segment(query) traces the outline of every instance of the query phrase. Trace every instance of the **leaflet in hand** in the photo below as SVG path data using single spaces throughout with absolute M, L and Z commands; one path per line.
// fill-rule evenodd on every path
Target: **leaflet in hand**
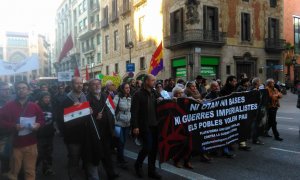
M 19 136 L 24 136 L 29 134 L 32 133 L 32 129 L 36 121 L 36 117 L 20 117 L 20 125 L 23 127 L 18 133 Z

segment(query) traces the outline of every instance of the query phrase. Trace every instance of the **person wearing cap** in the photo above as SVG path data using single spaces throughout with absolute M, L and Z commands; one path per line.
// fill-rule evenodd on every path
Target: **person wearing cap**
M 53 145 L 53 141 L 55 130 L 54 126 L 53 109 L 51 105 L 51 97 L 49 92 L 40 92 L 40 99 L 38 100 L 38 104 L 41 109 L 42 109 L 44 116 L 45 121 L 45 125 L 38 130 L 37 133 L 37 138 L 38 142 L 37 145 L 38 149 L 37 168 L 40 164 L 42 167 L 42 173 L 46 176 L 50 176 L 55 174 L 52 168 L 52 163 Z

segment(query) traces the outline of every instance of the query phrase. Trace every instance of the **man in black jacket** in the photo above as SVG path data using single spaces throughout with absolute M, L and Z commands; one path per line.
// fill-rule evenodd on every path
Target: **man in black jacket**
M 68 155 L 68 174 L 70 180 L 78 180 L 86 177 L 82 177 L 84 173 L 80 167 L 80 159 L 82 159 L 82 152 L 83 144 L 85 140 L 85 134 L 86 129 L 85 122 L 89 121 L 90 116 L 86 116 L 81 118 L 75 119 L 69 122 L 65 123 L 62 122 L 63 126 L 62 132 L 64 137 L 64 141 L 67 147 Z M 67 96 L 62 103 L 59 114 L 59 120 L 64 120 L 64 115 L 63 111 L 64 109 L 87 101 L 86 97 L 82 91 L 83 85 L 82 79 L 78 77 L 74 77 L 71 82 L 72 90 Z
M 158 125 L 159 123 L 156 112 L 156 108 L 157 102 L 162 100 L 159 94 L 154 91 L 155 79 L 154 75 L 148 75 L 144 77 L 143 87 L 140 90 L 136 92 L 132 99 L 132 104 L 131 108 L 132 120 L 133 133 L 140 136 L 142 140 L 142 148 L 138 155 L 138 157 L 135 163 L 135 170 L 138 177 L 141 178 L 143 177 L 142 172 L 142 165 L 144 160 L 148 155 L 148 177 L 156 179 L 161 179 L 161 176 L 156 172 L 155 167 L 156 156 L 158 151 Z
M 87 126 L 88 130 L 86 135 L 86 139 L 84 147 L 84 159 L 87 169 L 88 179 L 99 180 L 98 166 L 100 161 L 101 160 L 107 175 L 108 179 L 116 179 L 119 175 L 115 173 L 114 168 L 112 162 L 111 152 L 112 142 L 114 131 L 114 119 L 112 114 L 106 105 L 106 101 L 107 97 L 104 93 L 101 92 L 101 81 L 97 79 L 92 79 L 89 83 L 89 92 L 87 98 L 88 99 L 93 112 L 93 118 L 95 125 L 94 125 L 92 121 L 87 122 Z M 95 126 L 97 127 L 98 131 L 100 135 L 100 141 L 98 138 L 95 130 Z

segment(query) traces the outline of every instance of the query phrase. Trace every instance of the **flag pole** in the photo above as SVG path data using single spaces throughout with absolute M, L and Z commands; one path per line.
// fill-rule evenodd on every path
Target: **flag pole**
M 97 128 L 93 117 L 94 116 L 90 115 L 92 123 L 93 123 L 95 130 L 97 134 L 98 139 L 100 140 L 101 139 Z

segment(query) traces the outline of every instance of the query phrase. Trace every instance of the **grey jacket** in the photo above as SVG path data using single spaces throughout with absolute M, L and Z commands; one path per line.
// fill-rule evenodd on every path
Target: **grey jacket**
M 131 114 L 130 110 L 131 108 L 131 97 L 124 97 L 120 98 L 119 95 L 116 95 L 113 100 L 116 108 L 116 112 L 115 117 L 116 115 L 115 125 L 123 127 L 128 127 L 130 126 Z

